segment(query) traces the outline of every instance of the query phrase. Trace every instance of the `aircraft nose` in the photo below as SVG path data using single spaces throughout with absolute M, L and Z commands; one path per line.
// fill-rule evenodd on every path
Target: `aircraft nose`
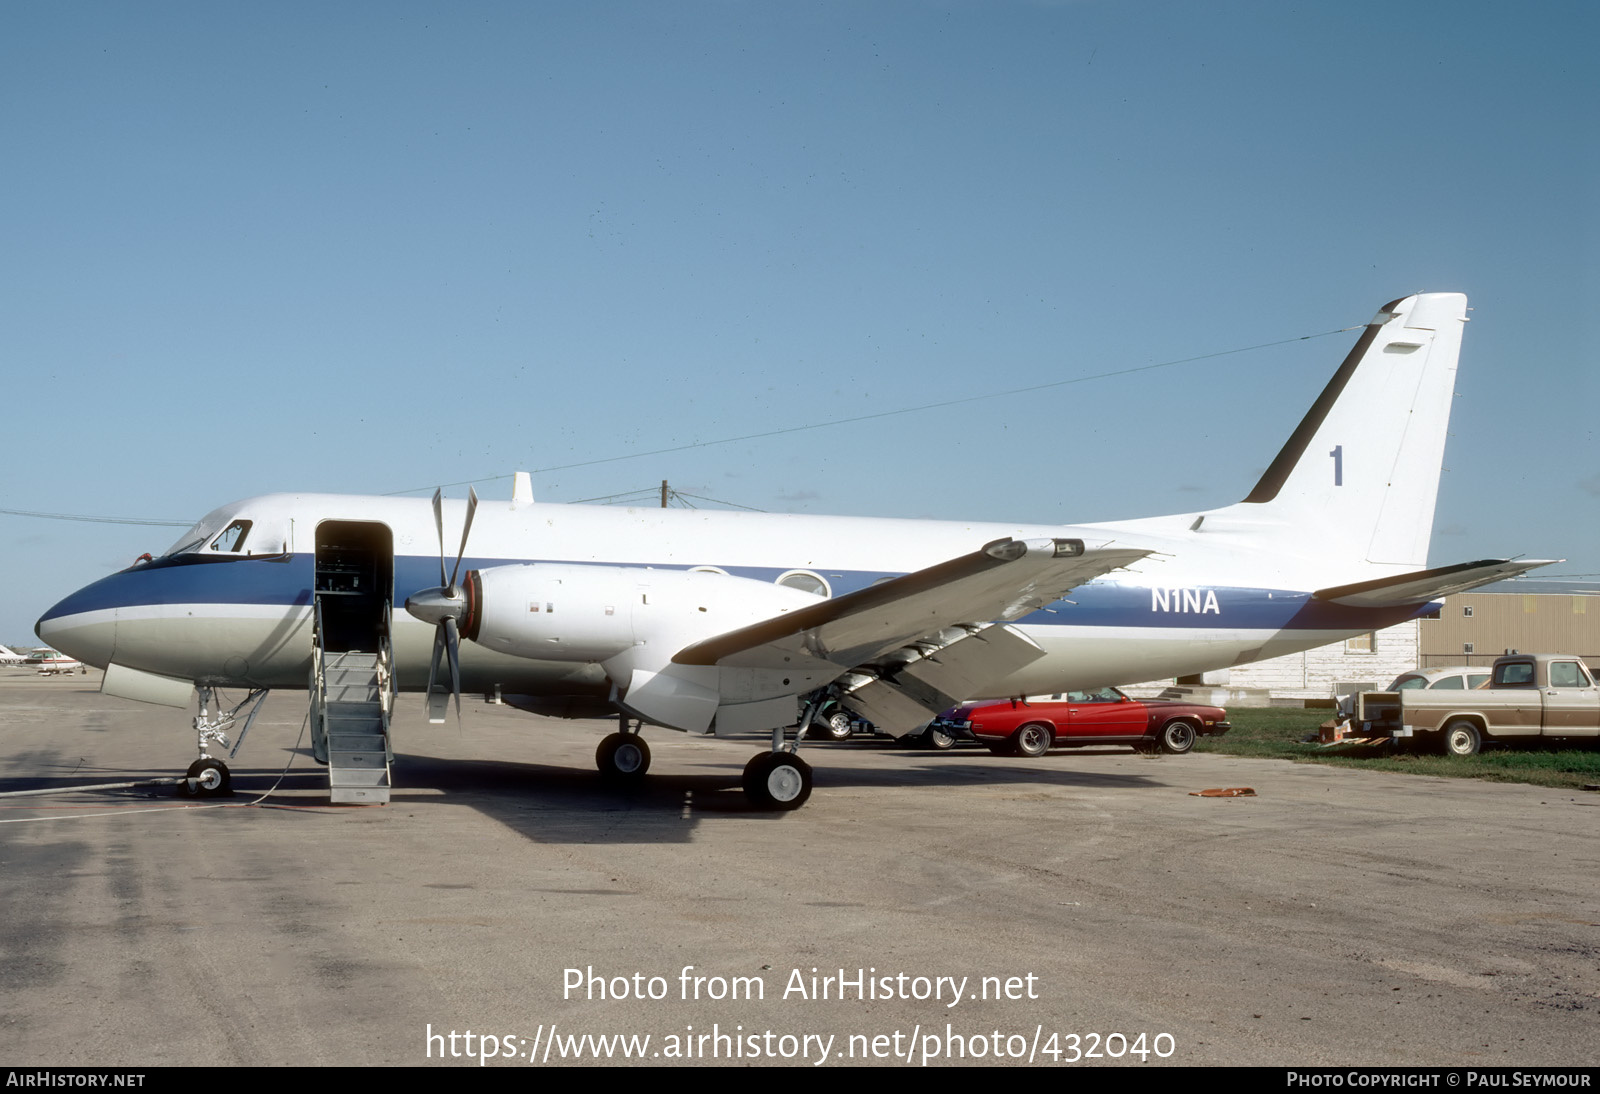
M 103 669 L 110 661 L 115 647 L 116 607 L 106 599 L 104 587 L 109 579 L 102 579 L 68 596 L 50 608 L 35 624 L 35 633 L 48 646 L 90 665 Z

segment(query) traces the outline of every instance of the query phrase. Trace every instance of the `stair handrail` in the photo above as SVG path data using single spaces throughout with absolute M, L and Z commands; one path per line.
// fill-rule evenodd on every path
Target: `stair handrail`
M 323 642 L 325 631 L 321 596 L 313 593 L 313 606 L 312 661 L 309 680 L 310 708 L 313 753 L 320 761 L 327 762 L 326 694 L 325 653 Z
M 385 733 L 387 734 L 389 720 L 392 710 L 393 699 L 397 691 L 393 668 L 393 653 L 391 636 L 392 616 L 392 602 L 385 599 L 383 621 L 378 641 L 377 675 L 379 698 L 383 714 Z

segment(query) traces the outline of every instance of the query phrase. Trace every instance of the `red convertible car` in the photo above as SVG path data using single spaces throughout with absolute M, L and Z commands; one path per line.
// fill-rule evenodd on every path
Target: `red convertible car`
M 1053 746 L 1068 747 L 1108 744 L 1129 745 L 1140 751 L 1180 754 L 1189 751 L 1200 734 L 1221 734 L 1231 728 L 1224 709 L 1191 703 L 1132 699 L 1116 688 L 1106 687 L 1090 691 L 1071 691 L 1045 701 L 1016 700 L 965 705 L 953 712 L 949 720 L 955 730 L 966 732 L 996 753 L 1039 757 Z

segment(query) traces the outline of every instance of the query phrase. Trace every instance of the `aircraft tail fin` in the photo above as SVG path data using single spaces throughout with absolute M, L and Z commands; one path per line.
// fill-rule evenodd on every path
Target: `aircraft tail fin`
M 1249 495 L 1230 514 L 1280 526 L 1324 554 L 1386 566 L 1424 567 L 1427 557 L 1467 301 L 1460 293 L 1430 293 L 1405 297 L 1385 305 L 1363 331 L 1358 342 Z

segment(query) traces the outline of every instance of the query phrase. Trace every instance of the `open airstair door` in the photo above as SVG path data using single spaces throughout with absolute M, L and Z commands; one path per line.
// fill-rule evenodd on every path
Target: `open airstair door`
M 388 733 L 393 681 L 389 632 L 393 576 L 393 535 L 381 522 L 323 521 L 316 531 L 315 590 L 316 635 L 311 690 L 313 749 L 317 759 L 328 764 L 331 800 L 336 803 L 380 803 L 389 801 L 391 748 Z
M 382 523 L 363 521 L 322 521 L 317 527 L 315 543 L 315 593 L 320 602 L 325 630 L 321 646 L 328 652 L 376 651 L 392 595 L 393 579 L 393 538 L 391 530 Z

